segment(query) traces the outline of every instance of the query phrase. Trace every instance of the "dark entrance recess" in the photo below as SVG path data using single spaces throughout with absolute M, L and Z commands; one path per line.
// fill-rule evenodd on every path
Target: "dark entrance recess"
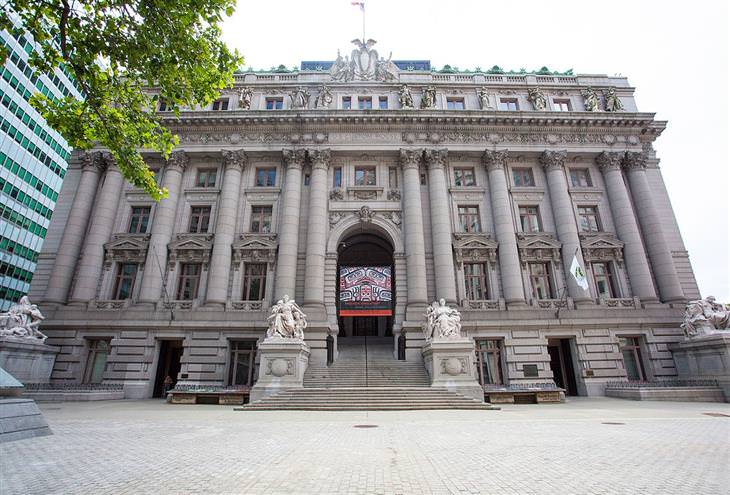
M 166 376 L 170 376 L 173 381 L 173 388 L 176 383 L 181 366 L 181 358 L 183 351 L 183 340 L 163 340 L 160 344 L 160 351 L 157 368 L 153 397 L 158 398 L 163 397 L 164 387 L 164 381 Z
M 550 339 L 548 343 L 548 352 L 550 356 L 550 363 L 556 385 L 561 388 L 565 389 L 566 395 L 573 396 L 578 395 L 575 377 L 575 370 L 572 357 L 571 348 L 571 339 L 567 338 L 561 339 Z

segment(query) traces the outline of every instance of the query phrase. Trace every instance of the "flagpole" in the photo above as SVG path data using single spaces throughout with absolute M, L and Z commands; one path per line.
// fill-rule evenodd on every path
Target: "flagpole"
M 361 4 L 362 18 L 362 23 L 363 39 L 363 43 L 367 42 L 366 41 L 365 34 L 365 7 L 364 3 Z

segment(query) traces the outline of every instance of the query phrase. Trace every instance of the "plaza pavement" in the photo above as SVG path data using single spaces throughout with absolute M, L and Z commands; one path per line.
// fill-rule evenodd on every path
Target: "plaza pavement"
M 605 398 L 581 399 L 558 405 L 507 405 L 500 411 L 452 411 L 341 413 L 301 412 L 234 412 L 232 406 L 173 406 L 157 400 L 50 404 L 40 405 L 55 435 L 0 444 L 0 491 L 1 495 L 53 493 L 68 494 L 164 494 L 168 493 L 323 494 L 559 493 L 594 494 L 634 493 L 669 494 L 727 494 L 730 486 L 730 404 L 636 402 Z M 365 423 L 378 428 L 354 428 Z

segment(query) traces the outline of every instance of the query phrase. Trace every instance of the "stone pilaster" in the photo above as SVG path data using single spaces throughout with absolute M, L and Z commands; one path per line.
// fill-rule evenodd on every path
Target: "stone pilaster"
M 603 152 L 596 157 L 596 163 L 603 174 L 616 232 L 620 240 L 624 242 L 624 262 L 634 295 L 644 302 L 654 302 L 658 300 L 638 226 L 636 222 L 636 218 L 621 170 L 624 154 L 617 152 Z
M 82 157 L 83 165 L 80 180 L 57 253 L 46 291 L 45 301 L 55 303 L 66 303 L 71 283 L 79 256 L 92 209 L 99 181 L 100 174 L 107 165 L 101 152 L 87 152 Z
M 672 303 L 681 303 L 686 301 L 676 270 L 669 247 L 663 232 L 660 216 L 653 200 L 653 194 L 646 175 L 646 155 L 642 152 L 627 152 L 624 161 L 634 202 L 653 270 L 662 301 Z
M 322 306 L 324 305 L 324 280 L 326 244 L 328 228 L 327 205 L 327 172 L 330 160 L 330 149 L 312 150 L 308 152 L 312 170 L 310 182 L 309 211 L 307 229 L 304 304 Z
M 509 195 L 505 173 L 507 165 L 508 150 L 486 150 L 483 155 L 482 160 L 488 173 L 490 197 L 494 223 L 495 235 L 498 245 L 498 256 L 501 275 L 503 296 L 508 306 L 522 306 L 526 305 L 519 257 L 512 211 L 512 203 Z
M 243 149 L 231 151 L 225 150 L 222 152 L 223 158 L 224 174 L 221 187 L 221 195 L 218 209 L 214 241 L 210 262 L 209 275 L 206 299 L 206 304 L 225 305 L 228 298 L 228 284 L 231 266 L 232 244 L 234 240 L 240 193 L 242 171 L 246 163 L 246 155 Z
M 276 271 L 274 300 L 282 299 L 284 295 L 289 295 L 293 298 L 295 293 L 296 281 L 296 272 L 298 252 L 300 210 L 302 179 L 302 169 L 306 155 L 305 150 L 283 150 L 283 162 L 286 169 L 286 174 L 283 193 L 281 221 L 279 235 L 279 247 Z
M 400 160 L 403 171 L 403 202 L 406 264 L 408 293 L 407 297 L 408 305 L 427 305 L 427 285 L 425 259 L 425 251 L 419 166 L 423 151 L 419 149 L 400 149 Z
M 557 236 L 562 243 L 562 262 L 568 293 L 577 304 L 591 302 L 590 292 L 580 287 L 570 272 L 570 268 L 574 256 L 576 255 L 581 266 L 585 266 L 582 254 L 573 204 L 569 193 L 567 180 L 564 169 L 564 163 L 567 156 L 567 151 L 553 151 L 545 150 L 540 157 L 540 162 L 544 168 L 546 174 Z
M 446 149 L 427 149 L 424 154 L 429 176 L 429 193 L 431 212 L 431 225 L 436 288 L 436 299 L 444 298 L 452 304 L 456 303 L 455 269 L 452 248 L 451 237 L 452 231 L 448 193 L 448 189 L 445 172 L 448 153 Z
M 171 155 L 164 169 L 163 188 L 167 188 L 168 196 L 160 201 L 155 208 L 150 234 L 149 247 L 145 263 L 139 295 L 139 302 L 149 304 L 156 304 L 162 297 L 163 276 L 166 272 L 167 247 L 172 238 L 175 223 L 177 207 L 181 189 L 183 173 L 189 161 L 188 157 L 184 151 L 175 151 Z M 172 300 L 174 288 L 167 288 L 168 296 Z
M 110 240 L 118 210 L 124 179 L 117 166 L 108 166 L 99 196 L 91 211 L 91 223 L 84 242 L 78 274 L 70 302 L 75 303 L 85 303 L 95 298 L 98 284 L 101 276 L 104 260 L 104 244 Z M 105 157 L 107 161 L 111 158 Z

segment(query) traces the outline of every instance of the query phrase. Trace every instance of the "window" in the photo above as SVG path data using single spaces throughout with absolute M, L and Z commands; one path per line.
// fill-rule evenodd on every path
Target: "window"
M 191 209 L 191 214 L 188 233 L 207 233 L 210 221 L 211 207 L 209 206 L 193 206 Z
M 184 263 L 180 265 L 180 269 L 178 277 L 178 284 L 176 296 L 176 300 L 193 300 L 197 297 L 197 293 L 200 279 L 201 269 L 201 265 L 197 263 Z
M 489 385 L 501 385 L 504 383 L 501 363 L 501 341 L 497 339 L 476 339 L 476 347 L 477 365 L 479 372 L 479 381 L 482 386 Z
M 256 178 L 255 187 L 272 187 L 276 185 L 276 168 L 256 168 Z
M 499 110 L 510 111 L 516 111 L 519 109 L 518 104 L 518 100 L 515 98 L 499 98 Z
M 355 167 L 355 186 L 376 186 L 376 171 L 375 167 Z
M 389 173 L 389 188 L 393 189 L 397 189 L 398 185 L 398 177 L 397 168 L 395 167 L 390 167 L 388 171 Z
M 351 97 L 347 96 L 343 96 L 342 99 L 342 108 L 346 110 L 350 110 L 352 107 L 352 102 Z
M 640 338 L 638 337 L 619 337 L 619 345 L 623 358 L 628 380 L 633 381 L 646 381 L 646 376 L 641 353 Z
M 532 291 L 532 297 L 535 299 L 548 299 L 552 298 L 552 291 L 548 263 L 528 263 L 529 273 Z
M 358 97 L 358 109 L 362 110 L 367 109 L 369 110 L 372 109 L 372 98 L 370 97 Z
M 113 292 L 112 299 L 117 300 L 123 300 L 131 298 L 138 267 L 138 265 L 133 263 L 124 263 L 119 265 L 115 281 Z
M 419 176 L 420 185 L 424 186 L 427 185 L 427 178 L 426 173 L 421 172 L 420 171 Z
M 268 110 L 278 110 L 283 109 L 283 98 L 266 98 L 265 102 L 267 111 Z
M 610 263 L 602 262 L 598 263 L 592 263 L 592 267 L 596 290 L 599 297 L 606 298 L 612 298 L 616 297 L 617 291 L 615 290 L 614 279 Z
M 466 288 L 466 298 L 469 300 L 484 300 L 488 299 L 486 271 L 486 267 L 485 263 L 464 263 L 464 272 Z
M 582 168 L 577 169 L 570 169 L 570 175 L 571 183 L 573 187 L 593 187 L 591 177 L 588 169 Z
M 532 233 L 541 231 L 541 223 L 539 213 L 539 208 L 536 206 L 520 206 L 519 211 L 520 221 L 522 232 Z
M 580 206 L 577 208 L 578 212 L 578 223 L 580 232 L 600 232 L 600 225 L 597 207 L 593 206 Z
M 162 112 L 167 111 L 171 111 L 171 107 L 165 99 L 160 98 L 158 104 L 158 111 Z
M 249 301 L 259 301 L 264 299 L 266 276 L 266 263 L 246 263 L 244 267 L 243 278 L 243 287 L 242 300 Z
M 459 206 L 458 210 L 461 232 L 481 232 L 481 226 L 478 206 Z
M 378 102 L 379 100 L 379 109 L 384 110 L 388 109 L 388 98 L 383 96 L 380 96 Z
M 342 185 L 342 171 L 341 167 L 335 167 L 333 170 L 333 187 L 336 188 L 340 188 Z
M 474 168 L 454 168 L 454 182 L 455 186 L 476 186 Z
M 251 219 L 250 230 L 251 232 L 266 233 L 271 233 L 272 206 L 253 206 L 251 212 Z
M 212 109 L 214 111 L 224 111 L 228 109 L 229 103 L 229 99 L 218 99 L 213 102 Z
M 571 107 L 570 100 L 566 99 L 554 99 L 553 102 L 553 107 L 554 111 L 563 112 L 569 112 L 571 111 Z
M 535 182 L 532 168 L 514 168 L 512 171 L 514 183 L 515 187 L 535 187 Z
M 149 206 L 143 206 L 139 207 L 132 207 L 128 232 L 132 234 L 145 234 L 147 231 L 151 209 Z
M 465 108 L 464 100 L 463 98 L 459 98 L 447 97 L 447 109 L 452 110 L 464 110 Z
M 196 187 L 215 187 L 216 182 L 217 170 L 212 168 L 208 168 L 204 169 L 198 169 L 196 177 Z
M 256 341 L 252 340 L 246 341 L 231 341 L 231 355 L 228 382 L 228 386 L 252 386 L 254 383 L 256 347 Z
M 304 176 L 304 181 L 303 179 L 304 186 L 309 186 L 310 184 L 311 179 L 311 175 L 308 173 L 307 172 Z
M 103 374 L 106 368 L 107 358 L 110 351 L 110 339 L 94 339 L 89 341 L 89 350 L 83 383 L 101 383 L 103 379 Z

